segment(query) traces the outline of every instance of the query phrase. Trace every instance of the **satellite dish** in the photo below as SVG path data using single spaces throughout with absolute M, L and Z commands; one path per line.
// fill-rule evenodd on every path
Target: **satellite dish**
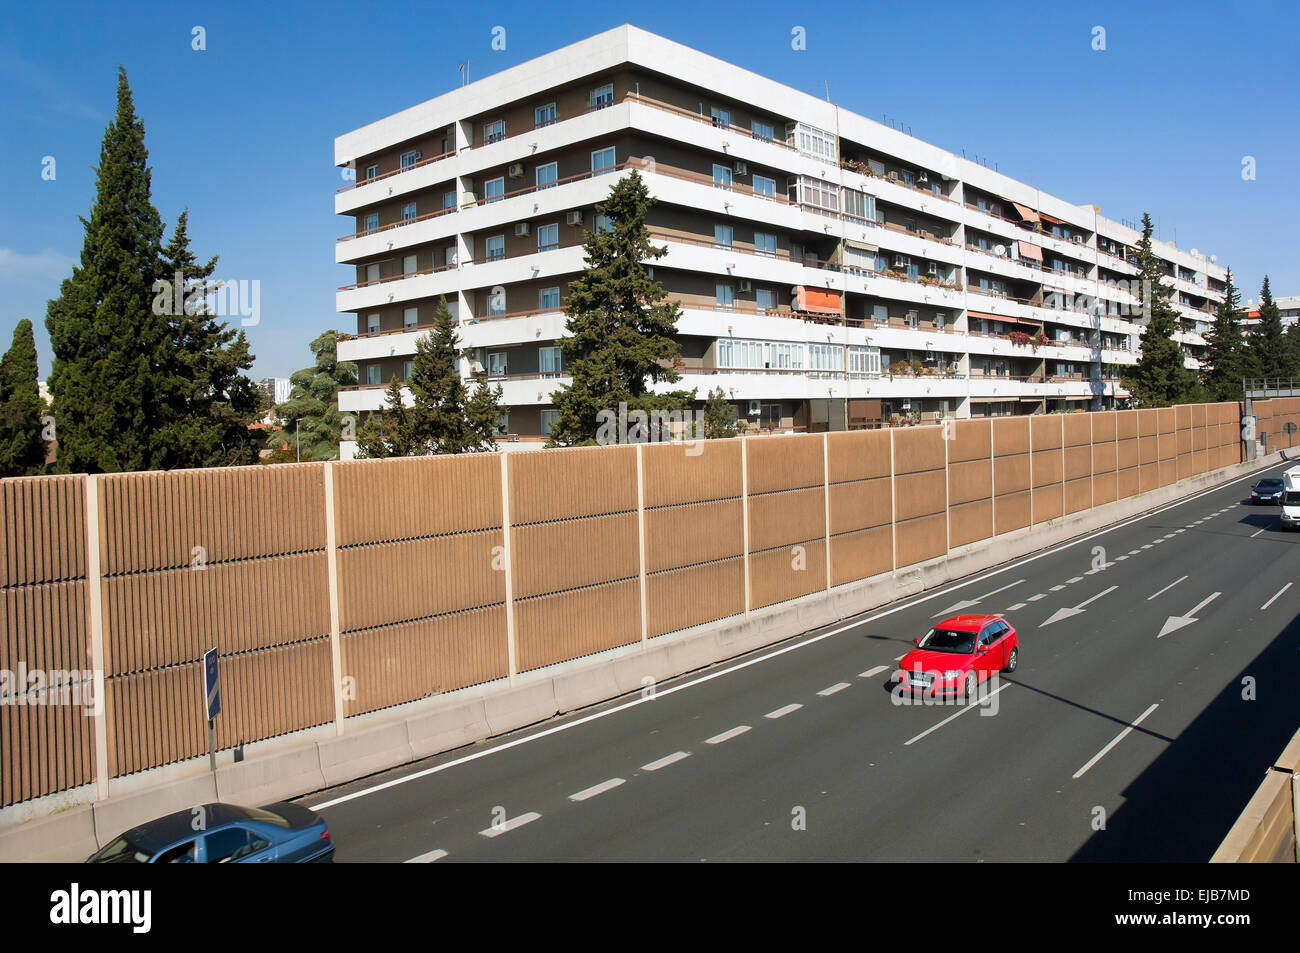
M 1007 247 L 1001 244 L 996 244 L 993 249 L 995 255 L 1005 257 L 1007 253 Z

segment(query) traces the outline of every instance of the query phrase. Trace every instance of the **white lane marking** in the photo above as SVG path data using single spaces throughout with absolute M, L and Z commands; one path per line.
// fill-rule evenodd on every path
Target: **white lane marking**
M 1147 601 L 1150 601 L 1177 585 L 1188 578 L 1188 576 L 1184 575 L 1152 595 L 1147 597 Z
M 1018 603 L 1008 607 L 1005 611 L 1010 612 L 1017 611 L 1026 607 L 1026 603 Z
M 1161 639 L 1165 635 L 1178 630 L 1199 620 L 1195 617 L 1198 612 L 1222 594 L 1216 591 L 1209 596 L 1183 616 L 1169 616 L 1156 637 Z
M 900 661 L 905 657 L 907 653 L 903 653 L 905 654 L 896 657 L 895 661 Z
M 1046 593 L 1038 593 L 1028 598 L 1028 602 L 1032 602 L 1040 600 L 1046 597 Z
M 909 746 L 949 723 L 958 717 L 981 706 L 978 702 L 968 705 L 942 721 L 905 742 L 905 746 Z M 990 698 L 1010 687 L 1010 683 L 1003 685 L 984 697 Z
M 1073 607 L 1064 607 L 1058 610 L 1050 617 L 1040 624 L 1040 628 L 1084 612 L 1083 607 L 1117 589 L 1117 585 L 1108 588 L 1087 599 Z
M 1152 540 L 1152 545 L 1158 545 L 1164 542 L 1164 538 L 1157 538 Z
M 1185 532 L 1187 528 L 1179 528 L 1174 531 L 1174 535 L 1177 535 Z
M 573 801 L 584 801 L 617 787 L 625 783 L 625 779 L 616 777 L 605 781 L 569 796 L 569 799 Z
M 830 686 L 816 693 L 820 696 L 826 697 L 834 694 L 844 689 L 849 687 L 849 683 L 845 682 L 841 682 Z
M 887 670 L 890 666 L 880 665 L 859 674 L 859 677 L 864 678 L 871 678 Z
M 1143 714 L 1125 728 L 1073 775 L 1073 779 L 1078 779 L 1127 736 L 1158 707 L 1158 703 L 1153 703 Z
M 751 730 L 751 726 L 745 725 L 740 725 L 705 740 L 705 744 L 715 745 L 723 743 Z
M 1120 561 L 1124 561 L 1130 558 L 1126 555 L 1120 555 L 1114 558 L 1116 562 Z
M 764 717 L 771 719 L 777 719 L 798 710 L 804 706 L 795 702 L 768 713 Z M 886 668 L 882 665 L 881 669 Z
M 1252 534 L 1250 538 L 1254 538 L 1261 534 L 1264 530 L 1262 527 L 1261 529 Z
M 1141 548 L 1142 550 L 1146 550 L 1152 548 L 1151 544 L 1143 544 Z
M 655 771 L 668 766 L 681 760 L 689 756 L 689 752 L 679 751 L 642 766 L 641 770 L 650 771 Z
M 1083 576 L 1077 576 L 1071 578 L 1067 580 L 1067 584 L 1074 584 L 1082 580 Z
M 667 688 L 659 689 L 653 697 L 640 697 L 440 764 L 314 805 L 312 810 L 321 810 L 426 777 L 581 725 L 667 696 L 774 658 L 871 623 L 973 584 L 980 582 L 1159 515 L 1166 511 L 1192 502 L 1240 483 L 1256 479 L 1264 473 L 1284 465 L 1280 463 L 1270 467 L 1261 468 L 1246 476 L 1217 485 L 1194 495 L 1101 529 L 1095 532 L 965 580 L 958 582 L 824 632 Z
M 1169 533 L 1171 534 L 1165 534 L 1162 538 L 1167 540 L 1170 539 L 1175 538 L 1173 537 L 1177 534 L 1173 533 Z
M 404 863 L 429 863 L 434 862 L 448 855 L 447 850 L 436 849 L 404 861 Z
M 1055 592 L 1062 590 L 1067 586 L 1058 584 L 1051 587 L 1049 591 Z
M 966 600 L 961 600 L 953 605 L 934 614 L 936 616 L 954 613 L 978 604 L 978 603 L 1015 586 L 1022 584 L 1025 580 L 1021 579 L 1001 587 L 981 596 Z
M 1140 549 L 1135 549 L 1130 551 L 1127 555 L 1132 556 L 1140 554 Z
M 492 838 L 516 829 L 540 818 L 540 814 L 536 812 L 528 812 L 510 819 L 498 825 L 494 825 L 479 832 L 480 836 Z
M 1261 611 L 1266 609 L 1293 585 L 1292 583 L 1288 583 L 1280 590 L 1261 607 Z

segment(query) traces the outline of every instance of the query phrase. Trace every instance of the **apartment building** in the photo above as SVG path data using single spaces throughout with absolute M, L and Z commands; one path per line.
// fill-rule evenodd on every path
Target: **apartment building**
M 585 234 L 607 226 L 594 211 L 617 177 L 636 169 L 658 201 L 646 224 L 667 255 L 653 264 L 654 276 L 680 305 L 681 386 L 704 397 L 720 387 L 750 432 L 874 427 L 936 419 L 1108 408 L 1125 395 L 1118 375 L 1134 361 L 1142 328 L 1131 287 L 1137 232 L 1130 227 L 854 113 L 627 24 L 455 90 L 338 137 L 335 162 L 356 175 L 336 196 L 336 212 L 349 223 L 336 245 L 336 261 L 354 271 L 336 296 L 342 320 L 338 357 L 358 364 L 360 385 L 339 394 L 340 410 L 363 415 L 381 407 L 389 381 L 409 375 L 416 339 L 429 327 L 439 296 L 445 296 L 472 357 L 461 369 L 504 387 L 501 441 L 507 450 L 539 446 L 555 416 L 550 393 L 568 380 L 559 347 L 567 285 L 582 269 Z M 1226 276 L 1211 258 L 1161 243 L 1156 246 L 1185 325 L 1178 337 L 1193 368 Z

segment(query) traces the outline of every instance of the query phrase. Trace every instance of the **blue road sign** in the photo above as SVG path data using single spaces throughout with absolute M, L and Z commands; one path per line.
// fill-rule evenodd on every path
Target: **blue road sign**
M 207 717 L 209 721 L 213 720 L 221 711 L 218 676 L 218 651 L 215 647 L 206 651 L 203 656 L 204 668 L 204 694 L 206 702 Z

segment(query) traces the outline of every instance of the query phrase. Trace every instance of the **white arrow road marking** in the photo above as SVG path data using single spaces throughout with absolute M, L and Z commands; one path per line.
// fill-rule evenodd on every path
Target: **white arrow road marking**
M 536 812 L 528 812 L 503 822 L 499 825 L 495 825 L 479 832 L 481 836 L 492 838 L 508 832 L 538 819 L 541 815 Z
M 1271 598 L 1261 607 L 1261 611 L 1266 609 L 1293 585 L 1292 583 L 1288 583 Z
M 1041 628 L 1061 620 L 1080 614 L 1084 611 L 1083 607 L 1115 590 L 1119 586 L 1112 586 L 1107 589 L 1080 603 L 1074 607 L 1068 607 L 1059 609 L 1050 617 L 1038 626 Z
M 1184 575 L 1152 595 L 1147 597 L 1147 601 L 1150 601 L 1177 585 L 1189 577 Z
M 1161 638 L 1165 635 L 1198 621 L 1195 617 L 1198 612 L 1222 594 L 1216 591 L 1209 596 L 1183 616 L 1170 616 L 1164 624 L 1157 638 Z
M 954 604 L 948 608 L 936 613 L 931 617 L 936 617 L 957 612 L 976 605 L 980 602 L 989 598 L 992 596 L 1018 585 L 1022 584 L 1025 580 L 1021 579 L 1004 586 L 971 600 L 962 600 Z
M 1078 779 L 1119 743 L 1130 733 L 1158 707 L 1158 703 L 1152 703 L 1144 713 L 1122 731 L 1110 742 L 1095 755 L 1073 775 L 1073 779 Z
M 407 860 L 403 863 L 429 863 L 434 862 L 448 855 L 447 851 L 440 849 L 435 850 L 422 854 Z

